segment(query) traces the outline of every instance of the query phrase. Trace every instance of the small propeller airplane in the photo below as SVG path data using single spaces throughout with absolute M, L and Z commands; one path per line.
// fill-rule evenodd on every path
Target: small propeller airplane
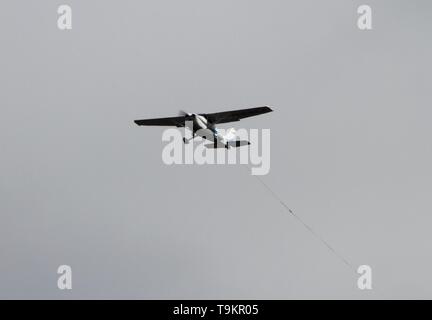
M 206 140 L 212 141 L 214 143 L 205 145 L 208 148 L 220 148 L 224 147 L 228 149 L 231 147 L 239 147 L 245 145 L 250 145 L 250 141 L 241 140 L 237 140 L 234 128 L 229 129 L 225 135 L 220 134 L 215 125 L 218 124 L 239 121 L 244 118 L 255 116 L 273 111 L 270 107 L 266 106 L 261 107 L 251 108 L 222 112 L 202 114 L 190 113 L 182 111 L 179 113 L 182 115 L 175 117 L 161 118 L 137 120 L 133 121 L 140 126 L 168 126 L 185 127 L 192 131 L 192 137 L 189 139 L 183 138 L 183 142 L 186 144 L 197 136 L 199 136 Z

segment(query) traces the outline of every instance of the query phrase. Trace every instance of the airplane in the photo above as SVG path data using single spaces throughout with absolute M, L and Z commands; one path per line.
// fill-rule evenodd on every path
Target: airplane
M 134 120 L 135 123 L 140 126 L 168 126 L 185 127 L 192 131 L 192 136 L 189 140 L 183 137 L 183 142 L 187 144 L 196 137 L 199 136 L 206 140 L 212 141 L 214 143 L 205 145 L 208 148 L 220 148 L 224 147 L 228 149 L 231 147 L 239 147 L 245 145 L 250 145 L 250 141 L 236 140 L 235 129 L 233 128 L 229 129 L 225 135 L 220 134 L 215 124 L 234 122 L 244 118 L 255 116 L 274 111 L 268 106 L 264 106 L 262 107 L 251 108 L 213 113 L 195 114 L 197 113 L 187 113 L 181 110 L 181 115 L 176 117 L 161 118 Z

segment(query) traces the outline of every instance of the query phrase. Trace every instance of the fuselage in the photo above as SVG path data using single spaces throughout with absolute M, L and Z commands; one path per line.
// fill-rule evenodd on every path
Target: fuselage
M 187 121 L 186 124 L 187 126 L 194 134 L 210 140 L 213 140 L 213 136 L 217 136 L 217 130 L 215 126 L 209 121 L 204 116 L 196 114 L 192 114 L 192 121 Z
M 214 124 L 209 121 L 204 116 L 197 114 L 191 114 L 190 117 L 191 119 L 186 121 L 186 127 L 190 129 L 193 133 L 193 136 L 199 136 L 210 141 L 214 142 L 218 142 L 227 145 L 223 137 L 219 134 L 217 129 Z

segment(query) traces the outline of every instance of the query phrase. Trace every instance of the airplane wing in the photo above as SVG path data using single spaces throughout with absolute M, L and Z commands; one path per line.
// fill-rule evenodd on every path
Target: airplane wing
M 273 111 L 269 106 L 263 106 L 265 107 L 250 108 L 223 112 L 204 114 L 200 114 L 207 118 L 211 122 L 215 124 L 220 123 L 224 123 L 238 121 L 241 119 L 258 115 L 266 113 Z
M 137 125 L 142 126 L 169 126 L 184 127 L 185 123 L 185 116 L 179 116 L 177 117 L 160 118 L 150 119 L 136 120 L 134 121 Z

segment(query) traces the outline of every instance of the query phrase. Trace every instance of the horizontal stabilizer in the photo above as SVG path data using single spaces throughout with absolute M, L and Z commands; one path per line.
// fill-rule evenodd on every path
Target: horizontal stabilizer
M 250 145 L 250 142 L 245 140 L 239 140 L 237 141 L 230 141 L 226 144 L 230 147 L 239 147 L 247 145 Z M 226 148 L 227 146 L 221 143 L 217 143 L 216 146 L 213 142 L 212 144 L 206 144 L 205 147 L 210 149 L 219 148 Z
M 239 147 L 247 145 L 250 145 L 250 142 L 245 140 L 239 140 L 235 141 L 230 141 L 229 140 L 228 145 L 234 147 Z

